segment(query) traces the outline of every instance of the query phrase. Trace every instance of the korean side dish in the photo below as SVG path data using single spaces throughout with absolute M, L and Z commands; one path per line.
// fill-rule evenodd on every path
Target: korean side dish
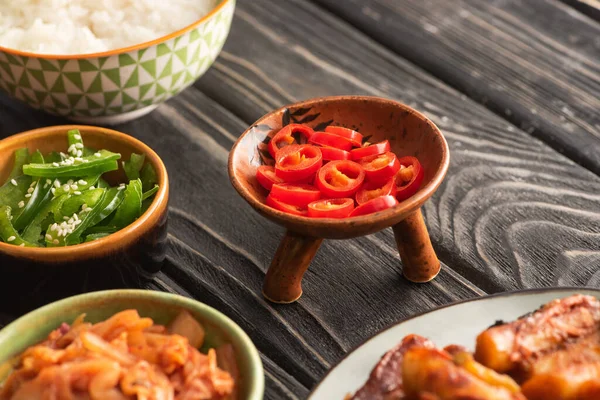
M 275 209 L 294 215 L 318 218 L 344 218 L 370 214 L 393 207 L 415 194 L 420 187 L 424 176 L 423 168 L 417 158 L 409 156 L 399 157 L 391 151 L 389 142 L 370 143 L 357 131 L 339 126 L 327 126 L 323 132 L 315 131 L 307 125 L 299 124 L 289 124 L 276 133 L 268 143 L 268 152 L 274 160 L 274 166 L 262 165 L 257 169 L 256 179 L 269 193 L 266 199 L 266 204 Z
M 101 52 L 122 48 L 150 41 L 177 31 L 199 20 L 217 6 L 218 0 L 172 0 L 166 1 L 142 0 L 3 0 L 0 3 L 0 46 L 41 54 L 71 55 Z
M 233 400 L 237 394 L 236 382 L 238 373 L 233 347 L 229 344 L 210 350 L 205 355 L 197 349 L 203 345 L 205 333 L 203 326 L 186 311 L 182 311 L 167 327 L 154 324 L 153 319 L 140 317 L 136 310 L 126 310 L 115 314 L 103 322 L 92 324 L 84 321 L 85 315 L 81 315 L 70 325 L 64 323 L 50 334 L 44 342 L 28 348 L 20 355 L 13 371 L 0 387 L 0 400 L 40 400 L 44 399 L 73 400 Z
M 65 143 L 69 143 L 67 153 L 57 152 L 42 154 L 39 150 L 31 154 L 26 147 L 15 151 L 13 168 L 5 183 L 0 188 L 0 240 L 8 244 L 26 247 L 53 247 L 74 245 L 103 238 L 131 224 L 149 207 L 158 189 L 156 172 L 150 163 L 145 163 L 145 155 L 132 154 L 129 160 L 121 163 L 128 180 L 112 187 L 103 177 L 104 174 L 118 169 L 121 155 L 104 149 L 93 149 L 85 146 L 79 130 L 72 130 L 65 134 Z
M 451 345 L 439 350 L 429 339 L 416 335 L 408 335 L 394 348 L 386 353 L 372 371 L 365 385 L 346 400 L 565 400 L 600 400 L 600 302 L 593 296 L 576 295 L 550 302 L 534 312 L 509 323 L 498 322 L 477 336 L 474 354 L 461 346 Z

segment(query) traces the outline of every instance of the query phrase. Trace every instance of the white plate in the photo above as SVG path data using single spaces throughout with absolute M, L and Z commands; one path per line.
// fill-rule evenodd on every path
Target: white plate
M 370 373 L 383 354 L 400 342 L 407 334 L 417 334 L 431 339 L 437 346 L 442 347 L 451 344 L 458 344 L 473 349 L 477 335 L 498 320 L 510 321 L 536 309 L 549 301 L 578 293 L 592 295 L 600 298 L 600 290 L 577 288 L 554 288 L 552 289 L 539 289 L 506 293 L 464 301 L 439 308 L 410 318 L 398 323 L 375 335 L 356 348 L 329 371 L 309 396 L 308 400 L 343 400 L 345 395 L 353 393 L 365 383 Z

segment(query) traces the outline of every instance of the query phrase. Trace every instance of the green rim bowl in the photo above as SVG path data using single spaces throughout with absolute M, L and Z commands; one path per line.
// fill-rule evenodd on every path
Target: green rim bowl
M 225 43 L 232 21 L 236 0 L 219 0 L 211 12 L 192 24 L 168 35 L 140 44 L 99 53 L 87 54 L 61 55 L 31 53 L 0 46 L 0 90 L 33 107 L 57 115 L 64 116 L 76 121 L 92 124 L 117 124 L 140 117 L 152 111 L 161 103 L 176 95 L 200 78 L 213 63 Z
M 205 327 L 206 335 L 204 347 L 210 348 L 226 343 L 231 343 L 234 348 L 240 375 L 240 399 L 249 400 L 262 400 L 264 392 L 264 376 L 262 363 L 258 351 L 246 333 L 228 317 L 213 308 L 194 300 L 178 295 L 155 291 L 143 290 L 108 290 L 73 296 L 47 305 L 25 315 L 0 330 L 0 381 L 4 380 L 10 371 L 9 366 L 13 359 L 30 346 L 40 342 L 63 322 L 71 323 L 79 314 L 86 313 L 86 321 L 95 322 L 103 320 L 120 311 L 127 309 L 137 309 L 141 316 L 152 318 L 157 324 L 168 324 L 182 308 L 188 311 Z

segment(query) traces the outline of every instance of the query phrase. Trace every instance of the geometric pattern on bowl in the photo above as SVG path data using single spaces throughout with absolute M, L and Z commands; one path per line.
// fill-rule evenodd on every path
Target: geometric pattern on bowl
M 31 106 L 54 114 L 71 117 L 93 117 L 117 115 L 138 110 L 161 103 L 188 87 L 210 67 L 223 47 L 229 31 L 235 7 L 235 1 L 231 0 L 214 15 L 193 29 L 161 43 L 123 53 L 99 57 L 95 56 L 77 59 L 53 59 L 39 55 L 35 57 L 11 54 L 0 49 L 0 89 Z

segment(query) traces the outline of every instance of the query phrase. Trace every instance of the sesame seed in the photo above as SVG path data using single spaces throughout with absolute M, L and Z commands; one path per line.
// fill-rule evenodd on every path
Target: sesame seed
M 116 189 L 118 190 L 123 190 L 126 188 L 123 186 L 121 186 Z
M 87 185 L 87 182 L 84 180 L 80 180 L 79 179 L 78 184 L 83 185 Z
M 77 134 L 74 134 L 73 137 L 77 140 L 81 140 L 81 135 Z
M 59 188 L 61 185 L 59 181 L 57 180 L 54 181 L 54 186 L 57 188 Z
M 57 245 L 58 243 L 59 245 L 59 240 L 58 239 L 54 239 L 53 242 L 53 244 Z
M 23 208 L 25 205 L 24 201 L 20 201 L 18 204 L 19 208 Z
M 103 156 L 102 155 L 101 153 L 97 152 L 94 154 L 94 156 L 99 157 Z
M 52 185 L 52 181 L 50 179 L 46 179 L 46 184 L 50 185 L 51 183 Z
M 55 224 L 51 225 L 50 230 L 52 231 L 56 231 L 58 227 L 57 223 L 53 223 Z
M 82 162 L 84 161 L 82 157 L 78 156 L 79 157 L 75 157 L 75 161 Z
M 85 203 L 80 207 L 83 209 L 87 208 L 87 204 Z
M 15 240 L 16 238 L 15 236 L 11 236 L 7 238 L 7 242 L 11 242 Z
M 95 185 L 94 187 L 93 185 L 89 187 L 89 190 L 91 190 L 95 189 Z
M 64 216 L 63 215 L 63 220 L 67 221 L 69 218 L 70 217 Z
M 26 198 L 30 198 L 31 197 L 31 193 L 27 193 L 25 196 Z
M 30 188 L 36 187 L 35 186 L 37 183 L 37 181 L 33 181 L 30 185 Z
M 48 187 L 48 183 L 44 184 L 44 187 L 42 188 L 46 189 Z
M 67 182 L 68 185 L 70 185 L 74 183 L 75 182 L 71 179 L 70 178 Z
M 70 185 L 70 188 L 73 190 L 77 190 L 78 188 L 78 186 L 74 184 Z
M 25 247 L 25 243 L 22 243 L 18 246 L 22 247 Z
M 30 187 L 29 189 L 28 187 L 27 193 L 32 193 L 34 190 L 34 188 Z
M 79 149 L 83 149 L 84 147 L 85 146 L 81 143 L 77 143 L 76 142 L 75 147 Z
M 50 241 L 54 238 L 49 234 L 46 234 L 45 237 L 48 241 Z
M 66 184 L 64 185 L 63 186 L 63 190 L 65 191 L 69 191 L 70 187 L 70 185 Z
M 17 186 L 18 185 L 16 180 L 15 179 L 11 179 L 11 183 L 15 186 Z
M 69 145 L 68 152 L 70 153 L 74 153 L 72 152 L 76 151 L 76 148 L 74 144 L 70 146 Z
M 73 214 L 73 217 L 75 221 L 79 220 L 79 218 L 77 214 L 75 214 L 77 213 Z
M 52 194 L 54 195 L 56 191 L 56 189 L 54 188 L 52 188 L 51 191 Z
M 80 195 L 83 194 L 79 191 L 74 191 L 74 194 L 76 195 Z
M 79 157 L 81 157 L 83 154 L 82 150 L 77 150 L 76 155 Z
M 51 164 L 55 167 L 59 167 L 59 163 L 55 162 L 54 162 Z
M 89 161 L 90 160 L 84 159 L 83 158 L 83 163 L 88 163 Z
M 62 152 L 60 152 L 60 155 L 64 158 L 68 158 L 68 155 Z
M 75 223 L 74 224 L 75 226 L 80 224 L 83 222 L 81 220 L 77 220 L 73 222 Z
M 91 207 L 88 207 L 83 211 L 90 212 L 92 211 L 92 208 Z

